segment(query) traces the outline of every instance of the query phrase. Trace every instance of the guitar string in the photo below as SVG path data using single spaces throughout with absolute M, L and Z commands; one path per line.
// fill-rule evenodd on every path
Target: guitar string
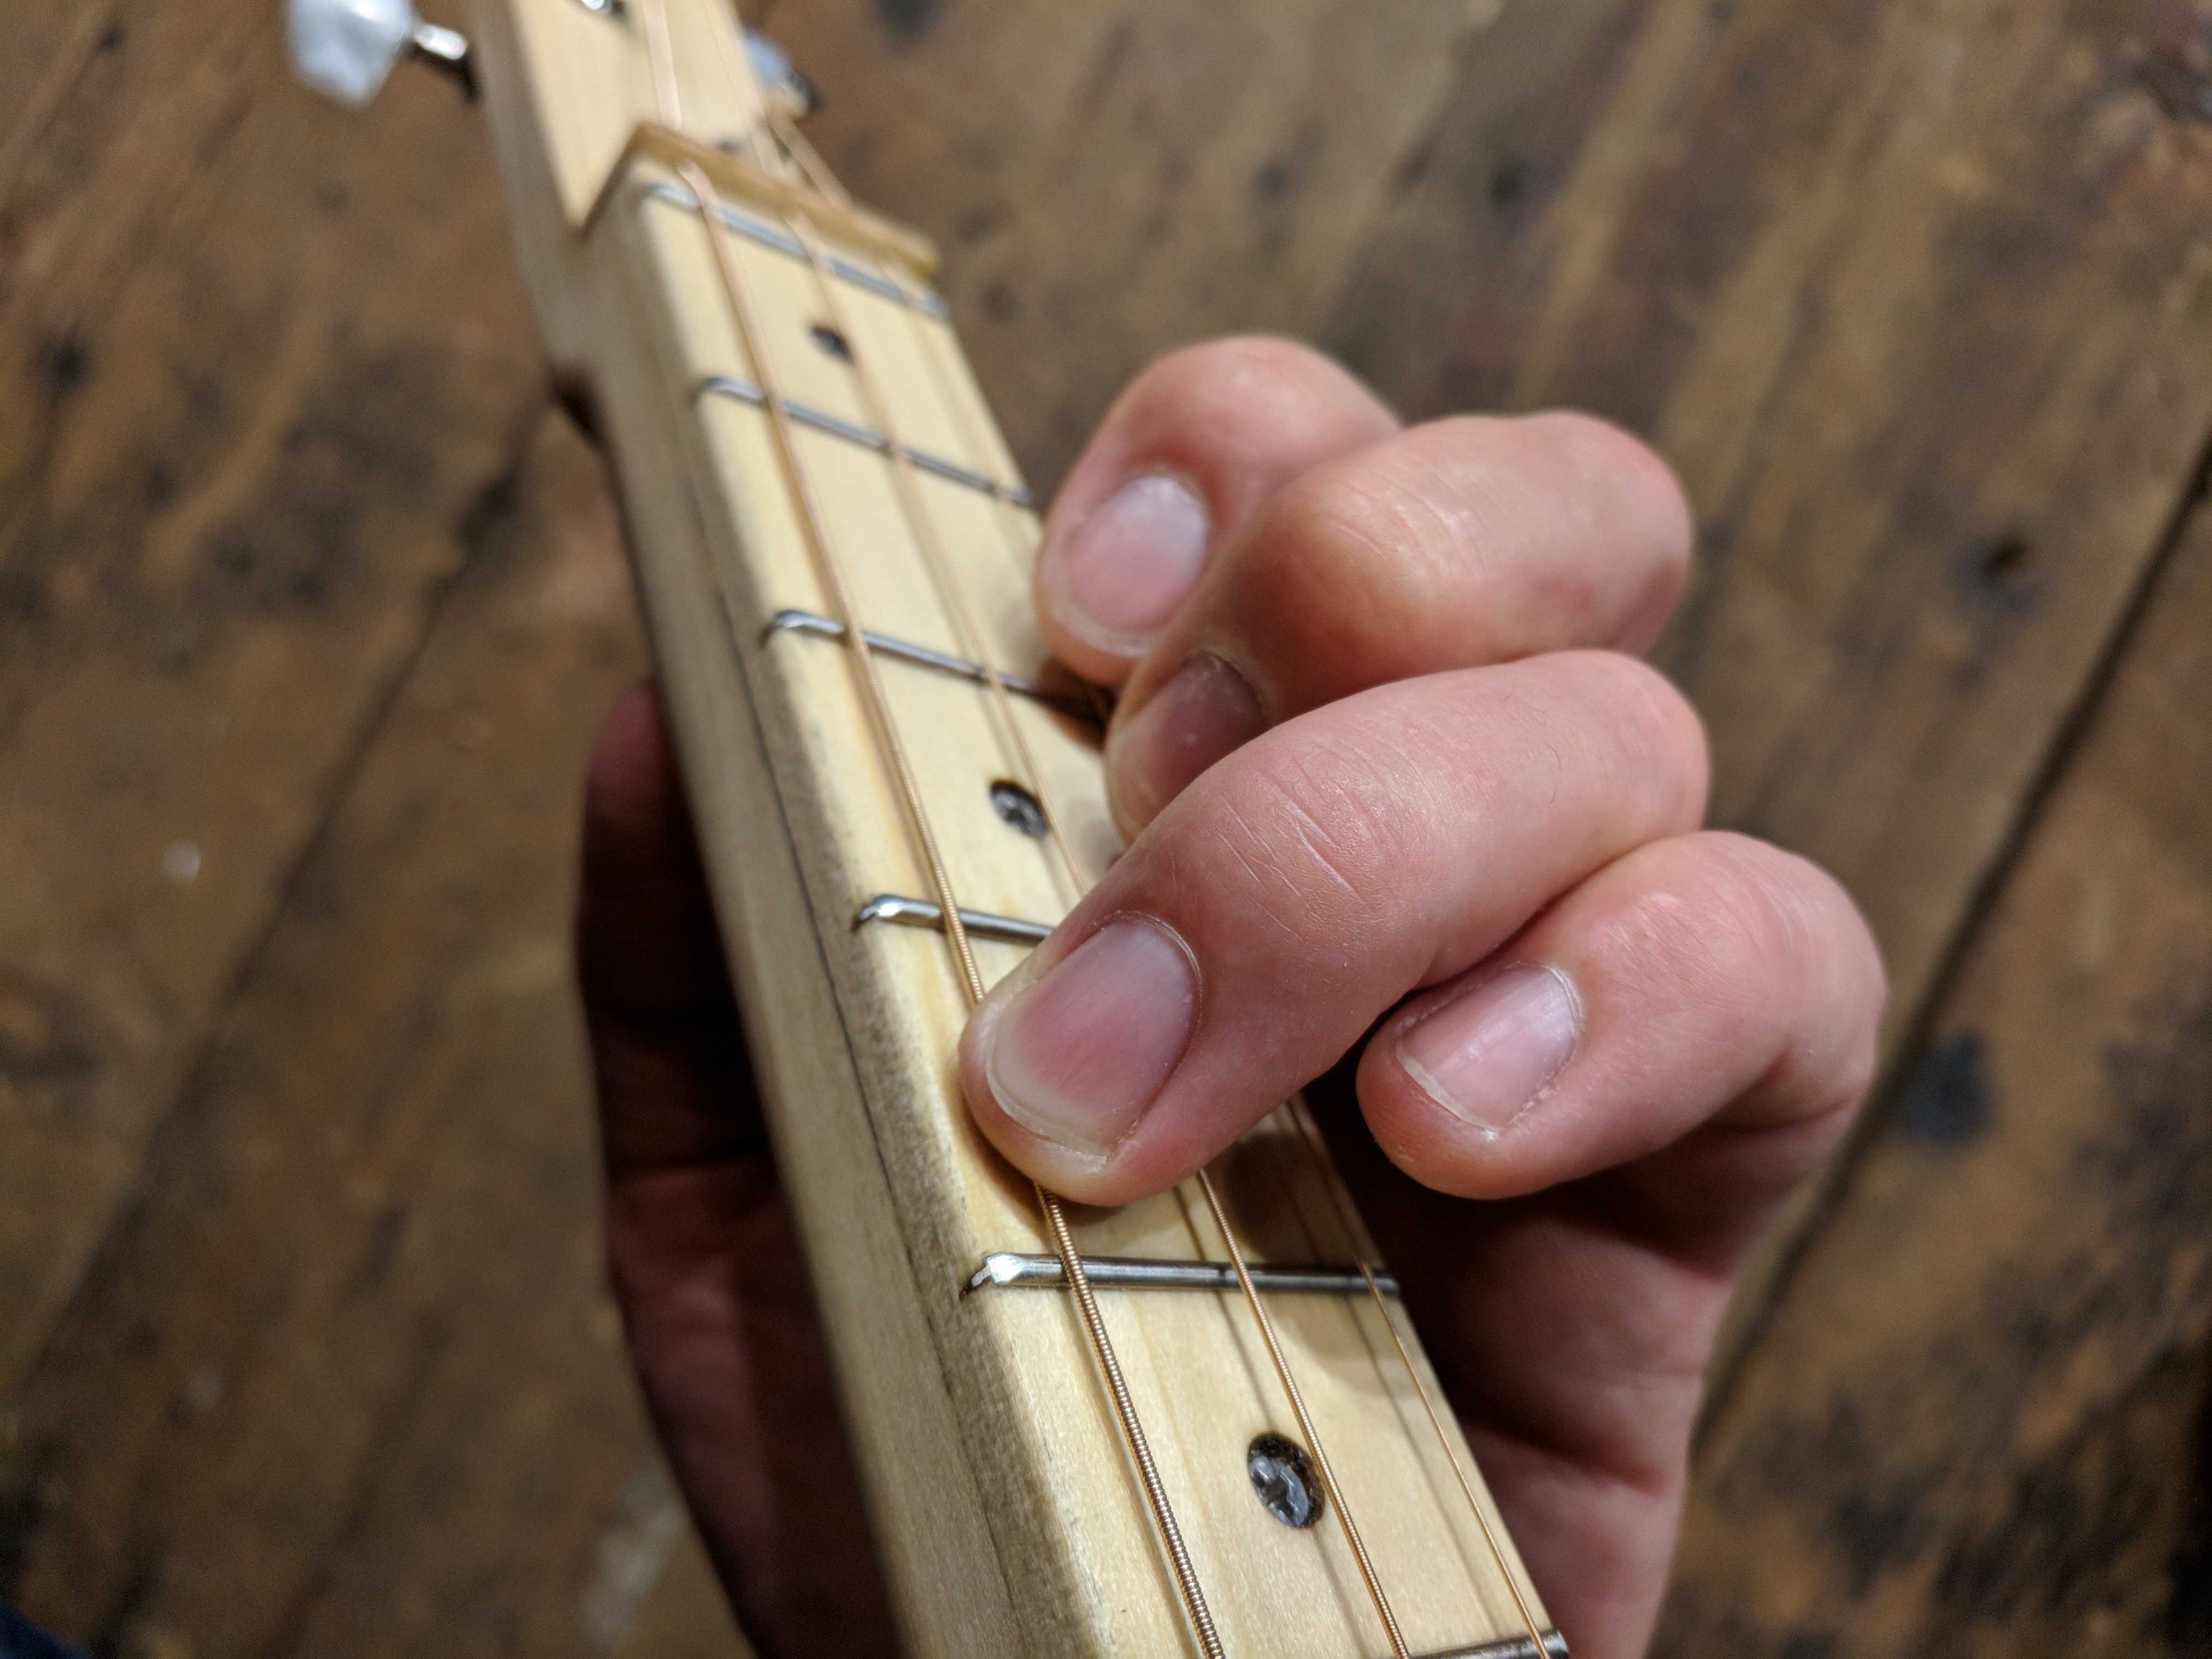
M 799 455 L 790 412 L 777 387 L 764 339 L 737 270 L 735 251 L 729 244 L 718 193 L 705 172 L 694 162 L 678 168 L 700 212 L 726 304 L 753 364 L 786 476 L 817 560 L 836 605 L 884 753 L 890 763 L 911 825 L 925 854 L 949 939 L 971 1006 L 981 1001 L 984 989 L 949 877 L 832 539 Z M 1168 1551 L 1183 1602 L 1206 1659 L 1224 1659 L 1224 1650 L 1061 1206 L 1040 1182 L 1031 1184 L 1079 1305 L 1085 1331 L 1115 1405 L 1117 1420 L 1139 1469 L 1155 1523 Z M 677 126 L 681 112 L 663 0 L 644 0 L 641 15 L 655 72 L 655 98 L 665 125 Z M 994 669 L 992 684 L 1001 700 L 1007 693 Z M 824 274 L 810 253 L 819 282 Z
M 733 3 L 722 9 L 726 14 L 710 32 L 716 42 L 726 80 L 738 104 L 746 111 L 746 134 L 744 143 L 764 171 L 771 170 L 777 160 L 766 99 L 746 52 L 744 27 Z
M 827 167 L 814 146 L 793 124 L 776 111 L 768 110 L 763 117 L 773 132 L 795 161 L 803 175 L 813 185 L 817 192 L 841 207 L 852 206 L 852 198 L 842 185 Z
M 646 42 L 659 125 L 679 131 L 682 126 L 682 98 L 673 56 L 672 40 L 667 25 L 665 0 L 641 0 L 640 15 Z
M 907 480 L 908 511 L 920 540 L 928 547 L 933 577 L 954 612 L 972 659 L 983 665 L 1003 717 L 1014 732 L 1032 785 L 1039 787 L 1039 805 L 1079 892 L 1090 885 L 1042 788 L 1042 776 L 1019 729 L 1010 698 L 972 617 L 961 579 L 945 557 L 912 475 L 912 465 L 892 426 L 890 412 L 848 327 L 811 229 L 805 238 L 823 301 L 846 338 L 873 419 L 885 439 L 896 469 Z M 1407 1645 L 1350 1504 L 1346 1498 L 1269 1312 L 1249 1273 L 1209 1171 L 1202 1166 L 1194 1176 L 1227 1249 L 1230 1261 L 1311 1454 L 1371 1602 L 1390 1642 L 1394 1659 L 1412 1659 Z M 902 306 L 899 313 L 909 329 L 920 328 L 913 307 Z M 975 467 L 981 459 L 970 450 L 963 456 L 963 463 Z
M 1475 1497 L 1471 1481 L 1446 1431 L 1439 1412 L 1383 1296 L 1346 1208 L 1346 1200 L 1332 1175 L 1334 1165 L 1302 1101 L 1294 1097 L 1284 1108 L 1298 1136 L 1309 1145 L 1318 1178 L 1405 1370 L 1450 1467 L 1499 1575 L 1505 1582 L 1538 1656 L 1544 1652 L 1542 1631 L 1492 1525 Z M 972 470 L 985 471 L 988 444 L 980 435 L 966 403 L 939 360 L 933 333 L 913 316 L 912 293 L 896 271 L 872 260 L 872 267 L 900 293 L 918 348 L 944 406 L 960 434 L 959 459 Z M 1034 548 L 1024 546 L 1011 521 L 1019 520 L 1019 510 L 996 493 L 993 498 L 1005 538 L 1018 562 L 1026 562 Z M 798 155 L 812 153 L 803 135 L 781 117 L 770 116 L 778 137 Z M 830 177 L 816 155 L 811 165 L 801 161 L 810 176 Z M 1196 1230 L 1177 1188 L 1178 1204 L 1195 1244 Z M 1040 789 L 1040 802 L 1049 823 L 1056 823 L 1056 815 Z M 1277 1182 L 1288 1197 L 1291 1179 L 1284 1175 Z
M 934 586 L 946 605 L 963 653 L 982 670 L 993 703 L 1008 730 L 1021 768 L 1036 795 L 1049 833 L 1079 893 L 1085 885 L 1082 869 L 1051 802 L 1043 772 L 1015 714 L 1012 697 L 977 621 L 963 586 L 954 570 L 933 514 L 922 495 L 918 471 L 898 432 L 865 352 L 860 349 L 817 235 L 803 215 L 788 220 L 805 253 L 818 295 L 839 337 L 845 340 L 869 421 L 884 444 L 902 508 Z M 969 454 L 963 462 L 973 468 L 976 458 Z M 901 313 L 911 321 L 912 312 L 902 306 Z
M 799 458 L 792 417 L 765 354 L 765 339 L 738 274 L 722 219 L 720 195 L 699 165 L 686 161 L 677 170 L 700 209 L 724 295 L 763 394 L 786 480 L 799 508 L 801 524 L 840 620 L 846 624 L 844 639 L 860 669 L 865 702 L 902 797 L 907 803 L 931 885 L 945 914 L 947 934 L 972 1000 L 980 1000 L 984 988 L 933 826 L 919 808 L 919 786 L 908 756 L 891 718 L 870 647 L 812 482 Z
M 1321 1183 L 1368 1289 L 1370 1298 L 1390 1337 L 1492 1557 L 1506 1583 L 1539 1659 L 1547 1653 L 1541 1627 L 1497 1533 L 1483 1509 L 1437 1406 L 1382 1293 L 1361 1239 L 1362 1230 L 1346 1207 L 1346 1200 L 1335 1182 L 1325 1179 Z M 1316 1122 L 1302 1097 L 1288 1103 L 1290 1119 L 1327 1170 L 1328 1152 Z
M 957 450 L 963 464 L 979 473 L 995 474 L 1000 468 L 961 390 L 956 387 L 938 349 L 938 333 L 914 317 L 915 295 L 898 273 L 878 261 L 871 261 L 873 270 L 903 298 L 907 325 L 936 392 L 940 407 L 949 415 L 960 437 Z M 1024 763 L 1036 787 L 1040 809 L 1061 851 L 1062 858 L 1080 894 L 1089 884 L 1062 829 L 1064 822 L 1040 769 L 1030 756 L 1010 699 L 1003 701 L 1003 715 L 1022 744 Z M 1035 538 L 1021 534 L 1025 515 L 1002 491 L 994 491 L 992 499 L 1002 539 L 1018 570 L 1025 575 L 1035 556 Z M 1172 1191 L 1195 1258 L 1202 1261 L 1208 1260 L 1205 1242 L 1179 1183 Z M 787 143 L 806 141 L 785 122 L 778 128 Z M 983 662 L 986 654 L 979 640 L 971 655 Z M 1099 708 L 1102 728 L 1110 713 L 1110 708 Z M 1224 1325 L 1234 1330 L 1224 1307 Z
M 941 406 L 960 435 L 957 449 L 963 465 L 985 477 L 1013 471 L 979 426 L 967 392 L 954 384 L 955 374 L 945 366 L 939 345 L 940 331 L 909 317 L 908 327 Z M 1003 490 L 994 490 L 991 497 L 1003 543 L 1019 580 L 1027 580 L 1036 547 L 1033 519 Z M 1064 823 L 1040 769 L 1030 764 L 1041 810 L 1062 846 L 1062 854 L 1080 893 L 1087 884 L 1058 827 Z M 1196 1260 L 1208 1260 L 1205 1243 L 1179 1183 L 1172 1192 Z M 921 297 L 896 271 L 878 260 L 870 260 L 871 269 L 896 291 L 910 313 Z M 1102 731 L 1109 722 L 1113 707 L 1104 690 L 1088 681 L 1082 681 Z M 787 138 L 806 142 L 787 122 L 779 127 Z M 1224 1307 L 1223 1322 L 1234 1332 Z M 1005 713 L 1010 721 L 1013 719 L 1011 704 Z
M 1274 1328 L 1252 1279 L 1242 1249 L 1230 1227 L 1219 1195 L 1207 1172 L 1201 1168 L 1199 1182 L 1243 1293 L 1254 1313 L 1281 1385 L 1306 1439 L 1326 1493 L 1336 1510 L 1339 1522 L 1356 1559 L 1373 1605 L 1385 1628 L 1395 1659 L 1412 1659 L 1411 1652 L 1393 1612 Z
M 722 219 L 719 193 L 697 164 L 686 163 L 678 170 L 702 213 L 723 292 L 764 397 L 785 472 L 816 558 L 840 616 L 883 753 L 890 764 L 909 823 L 922 848 L 955 958 L 971 1006 L 980 1002 L 985 991 L 957 902 L 907 751 L 896 724 L 827 522 L 798 453 L 795 431 L 768 357 L 765 339 L 738 276 Z M 1135 1462 L 1185 1607 L 1206 1659 L 1225 1659 L 1218 1635 L 1078 1250 L 1057 1198 L 1034 1182 L 1033 1189 L 1077 1302 L 1085 1332 L 1108 1389 L 1124 1439 Z
M 898 434 L 866 351 L 859 344 L 815 229 L 802 213 L 785 219 L 805 251 L 817 295 L 845 345 L 871 421 L 884 441 L 901 506 L 933 583 L 948 606 L 963 647 L 982 671 L 1056 844 L 1079 893 L 1084 884 L 1082 872 L 1051 805 L 1051 794 L 1013 709 L 1012 696 L 981 634 L 921 492 L 918 473 Z M 1031 1185 L 1071 1289 L 1096 1360 L 1107 1383 L 1127 1446 L 1138 1466 L 1158 1531 L 1168 1553 L 1187 1611 L 1210 1659 L 1221 1652 L 1213 1620 L 1080 1255 L 1059 1198 L 1034 1181 Z M 918 792 L 908 800 L 912 813 L 927 817 Z M 982 999 L 979 981 L 971 983 L 971 1004 Z M 848 632 L 858 627 L 857 613 L 847 614 Z
M 950 883 L 838 560 L 799 458 L 787 410 L 776 392 L 762 339 L 721 233 L 719 199 L 702 170 L 684 168 L 706 221 L 720 275 L 771 410 L 787 471 L 845 621 L 880 728 L 930 865 L 948 930 L 973 1002 L 981 1000 L 982 987 Z M 864 355 L 852 349 L 854 337 L 811 224 L 801 214 L 786 220 L 803 244 L 818 295 L 847 347 L 873 423 L 886 441 L 905 515 L 972 659 L 981 665 L 1060 854 L 1079 892 L 1088 886 L 999 671 L 975 623 L 963 585 L 946 556 L 913 466 Z M 1210 1656 L 1218 1651 L 1218 1642 L 1123 1382 L 1060 1204 L 1037 1183 L 1034 1187 L 1115 1397 L 1127 1437 L 1141 1468 L 1192 1616 Z M 1410 1655 L 1268 1315 L 1259 1296 L 1209 1173 L 1202 1168 L 1196 1176 L 1285 1392 L 1315 1455 L 1317 1466 L 1397 1659 Z M 1366 1284 L 1522 1614 L 1540 1657 L 1543 1641 L 1459 1462 L 1363 1253 L 1359 1263 Z M 769 111 L 766 124 L 817 191 L 836 204 L 848 200 L 802 135 Z M 647 29 L 665 115 L 680 108 L 661 0 L 647 0 Z M 917 335 L 924 361 L 975 454 L 974 431 L 963 408 L 950 396 L 926 335 L 906 307 L 901 315 Z M 1312 1127 L 1292 1108 L 1294 1118 L 1308 1133 Z M 1341 1201 L 1325 1180 L 1332 1206 Z

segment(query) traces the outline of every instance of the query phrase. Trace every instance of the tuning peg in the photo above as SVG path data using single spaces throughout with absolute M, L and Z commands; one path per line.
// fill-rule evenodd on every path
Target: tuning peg
M 741 27 L 740 33 L 755 75 L 767 97 L 783 113 L 793 119 L 802 119 L 817 111 L 822 102 L 818 88 L 795 67 L 787 52 L 770 36 Z
M 421 21 L 409 0 L 287 0 L 287 41 L 295 73 L 309 87 L 354 108 L 366 105 L 381 88 L 395 64 L 404 57 L 414 57 L 457 80 L 472 100 L 477 93 L 468 41 L 457 32 Z

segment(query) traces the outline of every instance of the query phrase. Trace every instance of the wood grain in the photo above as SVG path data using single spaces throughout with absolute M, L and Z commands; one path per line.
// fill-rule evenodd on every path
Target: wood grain
M 684 1525 L 636 1403 L 598 1264 L 597 1161 L 568 959 L 566 916 L 577 825 L 574 805 L 591 716 L 641 672 L 643 651 L 600 471 L 558 416 L 544 426 L 508 514 L 454 589 L 249 973 L 181 1111 L 163 1127 L 144 1174 L 148 1195 L 112 1237 L 21 1394 L 21 1434 L 39 1475 L 40 1513 L 16 1584 L 27 1610 L 100 1650 L 382 1654 L 507 1650 L 583 1655 L 613 1651 Z
M 1896 1116 L 1869 1152 L 1845 1206 L 1824 1231 L 1710 1444 L 1661 1655 L 1888 1656 L 2201 1655 L 2212 1647 L 2212 512 L 2200 507 L 2125 663 L 1947 999 Z
M 925 231 L 945 254 L 943 285 L 959 330 L 1024 471 L 1043 493 L 1054 489 L 1109 401 L 1146 362 L 1176 345 L 1225 331 L 1313 332 L 1366 237 L 1389 179 L 1452 92 L 1454 71 L 1481 52 L 1498 5 L 1457 0 L 1242 0 L 1194 8 L 1109 0 L 1079 6 L 761 1 L 747 16 L 784 44 L 826 96 L 808 131 L 855 197 Z
M 28 1365 L 137 1173 L 150 1134 L 178 1103 L 198 1053 L 434 608 L 509 482 L 544 385 L 486 169 L 450 163 L 483 152 L 473 118 L 436 86 L 401 86 L 365 131 L 314 106 L 283 80 L 277 14 L 264 4 L 211 0 L 198 8 L 122 6 L 90 38 L 56 27 L 51 96 L 26 100 L 41 125 L 0 186 L 0 869 L 36 874 L 0 888 L 6 1046 L 1 1048 L 0 1377 Z
M 2178 51 L 2172 5 L 1807 6 L 1769 3 L 1569 7 L 1523 96 L 1474 63 L 1417 182 L 1389 209 L 1328 335 L 1416 413 L 1472 404 L 1582 404 L 1644 432 L 1677 465 L 1698 514 L 1700 562 L 1691 596 L 1657 655 L 1705 716 L 1716 757 L 1712 819 L 1809 854 L 1840 876 L 1874 923 L 1893 979 L 1888 1054 L 1915 1020 L 2141 582 L 2212 424 L 2211 128 L 2177 101 L 2157 71 Z M 1741 1340 L 1781 1257 L 1770 1253 L 1739 1310 Z

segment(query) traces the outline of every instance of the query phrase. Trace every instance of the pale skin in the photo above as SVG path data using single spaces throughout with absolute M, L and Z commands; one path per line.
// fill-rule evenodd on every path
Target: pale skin
M 1628 435 L 1585 416 L 1464 418 L 1406 428 L 1340 368 L 1294 344 L 1247 339 L 1194 347 L 1155 364 L 1115 405 L 1055 501 L 1039 559 L 1038 619 L 1063 661 L 1121 693 L 1106 747 L 1110 795 L 1131 848 L 967 1028 L 961 1075 L 976 1122 L 1012 1163 L 1073 1199 L 1124 1202 L 1173 1184 L 1304 1085 L 1411 1307 L 1536 1583 L 1582 1659 L 1632 1659 L 1648 1646 L 1672 1554 L 1704 1371 L 1735 1272 L 1774 1209 L 1834 1146 L 1869 1081 L 1885 986 L 1877 953 L 1850 898 L 1820 869 L 1761 842 L 1701 830 L 1708 770 L 1702 727 L 1680 694 L 1635 658 L 1656 638 L 1687 579 L 1690 515 L 1666 465 Z M 605 1139 L 610 1267 L 655 1420 L 741 1617 L 765 1655 L 884 1653 L 895 1645 L 879 1584 L 864 1570 L 865 1520 L 760 1124 L 658 702 L 641 687 L 611 718 L 591 771 L 579 945 Z

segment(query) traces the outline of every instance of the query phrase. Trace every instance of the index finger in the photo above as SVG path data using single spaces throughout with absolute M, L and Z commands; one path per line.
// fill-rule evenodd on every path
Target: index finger
M 1370 690 L 1279 726 L 1223 760 L 1168 808 L 1038 950 L 985 1000 L 969 1025 L 961 1052 L 968 1100 L 986 1134 L 1026 1171 L 1084 1202 L 1121 1203 L 1162 1189 L 1190 1173 L 1338 1058 L 1398 999 L 1478 963 L 1555 896 L 1633 847 L 1692 827 L 1702 810 L 1706 776 L 1701 732 L 1687 705 L 1653 671 L 1613 653 L 1573 653 L 1435 676 Z

